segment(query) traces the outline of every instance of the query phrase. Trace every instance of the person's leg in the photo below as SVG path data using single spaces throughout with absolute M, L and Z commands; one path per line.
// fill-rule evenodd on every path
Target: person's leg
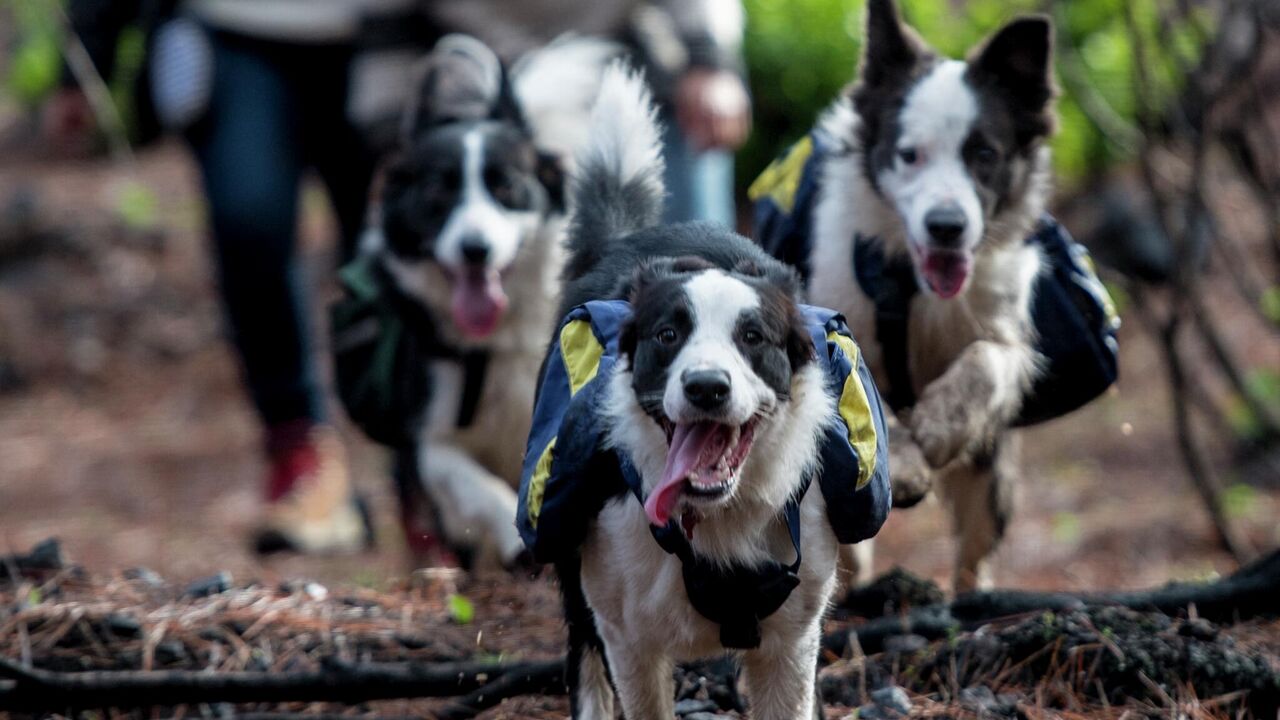
M 350 123 L 348 113 L 348 79 L 353 50 L 345 47 L 310 48 L 305 54 L 299 54 L 290 75 L 299 96 L 299 106 L 307 121 L 302 128 L 302 141 L 307 164 L 316 169 L 325 185 L 339 226 L 342 263 L 353 257 L 360 236 L 366 225 L 369 192 L 376 159 L 361 131 Z
M 215 38 L 215 80 L 209 115 L 189 136 L 202 171 L 222 295 L 232 337 L 242 363 L 244 375 L 257 410 L 268 429 L 291 422 L 323 420 L 324 406 L 312 369 L 305 312 L 306 301 L 294 255 L 299 182 L 302 170 L 302 150 L 295 131 L 297 122 L 291 88 L 261 47 Z
M 668 195 L 664 216 L 665 222 L 681 222 L 695 220 L 706 220 L 720 222 L 732 228 L 737 227 L 733 191 L 733 157 L 731 153 L 718 150 L 699 152 L 690 147 L 670 109 L 663 108 L 660 115 L 664 125 L 663 144 L 666 183 Z
M 215 79 L 209 115 L 188 135 L 203 175 L 224 306 L 252 399 L 265 425 L 270 471 L 267 486 L 268 509 L 254 541 L 260 551 L 286 550 L 323 551 L 357 549 L 367 541 L 366 524 L 353 501 L 344 449 L 334 430 L 324 424 L 324 397 L 313 366 L 306 313 L 307 299 L 294 254 L 298 190 L 303 164 L 297 100 L 288 78 L 280 72 L 280 54 L 288 50 L 219 35 L 215 39 Z

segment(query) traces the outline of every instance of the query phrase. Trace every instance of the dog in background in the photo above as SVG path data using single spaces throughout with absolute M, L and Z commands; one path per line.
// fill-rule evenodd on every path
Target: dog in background
M 613 44 L 582 38 L 564 38 L 526 57 L 506 71 L 494 53 L 474 38 L 453 34 L 442 39 L 420 67 L 417 94 L 405 112 L 401 146 L 386 168 L 378 218 L 361 251 L 374 255 L 400 294 L 414 304 L 429 327 L 429 394 L 411 460 L 419 484 L 402 501 L 424 500 L 446 542 L 465 564 L 512 566 L 524 550 L 513 525 L 522 449 L 519 439 L 526 436 L 546 334 L 554 324 L 567 221 L 564 200 L 564 163 L 585 132 L 591 104 L 605 63 L 618 53 Z M 416 508 L 408 507 L 406 530 L 413 534 Z
M 1041 216 L 1049 191 L 1049 137 L 1054 127 L 1051 22 L 1042 16 L 1019 17 L 999 30 L 963 61 L 941 57 L 901 21 L 893 0 L 869 0 L 862 68 L 855 85 L 824 114 L 818 127 L 835 145 L 819 167 L 818 194 L 811 221 L 809 301 L 843 312 L 880 386 L 890 388 L 895 368 L 886 367 L 884 339 L 877 336 L 877 305 L 860 283 L 855 266 L 856 243 L 875 243 L 887 263 L 906 257 L 918 289 L 908 306 L 905 369 L 917 400 L 890 431 L 894 486 L 935 484 L 949 505 L 958 545 L 953 584 L 959 592 L 987 582 L 986 560 L 998 542 L 1008 521 L 1018 445 L 1009 428 L 1040 368 L 1030 311 L 1033 285 L 1044 264 L 1038 249 L 1024 242 Z M 865 552 L 856 561 L 862 578 L 868 577 L 871 556 Z

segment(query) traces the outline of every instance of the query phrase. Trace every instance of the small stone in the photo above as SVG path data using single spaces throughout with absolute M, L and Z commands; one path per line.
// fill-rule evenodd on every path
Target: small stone
M 157 645 L 154 652 L 154 657 L 157 664 L 162 665 L 181 663 L 188 661 L 189 657 L 185 647 L 181 642 L 174 640 L 161 642 Z
M 165 584 L 163 579 L 160 575 L 149 569 L 144 567 L 137 567 L 127 569 L 123 571 L 123 577 L 127 580 L 138 582 L 153 588 L 158 588 Z
M 184 591 L 184 596 L 196 598 L 206 597 L 229 591 L 232 585 L 232 576 L 228 571 L 223 571 L 218 574 L 197 580 L 189 584 Z
M 678 701 L 675 705 L 674 710 L 676 715 L 681 717 L 698 713 L 713 712 L 719 709 L 715 703 L 709 700 L 688 699 Z
M 884 651 L 888 653 L 908 655 L 916 653 L 921 651 L 928 647 L 929 641 L 922 636 L 915 634 L 905 634 L 892 636 L 884 640 Z
M 142 625 L 137 619 L 131 616 L 120 613 L 114 613 L 105 618 L 104 625 L 111 634 L 121 638 L 135 638 L 140 636 L 142 631 Z
M 903 688 L 896 686 L 887 686 L 870 692 L 872 703 L 885 712 L 888 716 L 892 717 L 894 713 L 901 715 L 908 715 L 912 708 L 911 700 Z

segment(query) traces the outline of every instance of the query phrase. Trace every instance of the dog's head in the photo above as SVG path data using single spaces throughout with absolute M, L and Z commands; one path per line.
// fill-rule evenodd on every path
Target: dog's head
M 682 502 L 698 511 L 729 503 L 738 493 L 744 467 L 755 461 L 752 447 L 778 429 L 778 420 L 790 402 L 798 373 L 813 365 L 813 346 L 795 302 L 798 283 L 794 273 L 780 266 L 765 270 L 749 265 L 727 273 L 696 257 L 657 260 L 639 270 L 632 281 L 631 298 L 634 315 L 622 333 L 619 346 L 630 375 L 630 390 L 651 427 L 659 428 L 666 438 L 665 465 L 644 506 L 651 522 L 663 526 Z
M 943 299 L 955 296 L 966 287 L 975 253 L 991 223 L 1025 187 L 1041 145 L 1054 128 L 1052 102 L 1055 92 L 1051 74 L 1052 29 L 1048 17 L 1030 16 L 1017 19 L 998 30 L 965 61 L 941 59 L 910 29 L 902 25 L 894 0 L 870 0 L 861 73 L 852 98 L 860 118 L 866 175 L 878 193 L 888 201 L 902 220 L 911 257 L 924 286 Z
M 383 196 L 383 228 L 387 249 L 402 272 L 421 274 L 420 285 L 427 288 L 448 287 L 448 311 L 456 327 L 465 337 L 482 338 L 495 331 L 509 304 L 503 281 L 530 238 L 539 231 L 548 215 L 563 210 L 563 175 L 557 158 L 539 151 L 498 58 L 478 40 L 454 34 L 443 38 L 421 66 L 419 92 L 405 114 L 400 152 L 388 168 Z

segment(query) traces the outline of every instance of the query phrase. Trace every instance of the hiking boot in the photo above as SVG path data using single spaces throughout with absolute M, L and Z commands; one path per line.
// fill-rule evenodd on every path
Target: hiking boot
M 270 466 L 265 517 L 254 535 L 255 550 L 261 554 L 278 552 L 323 553 L 355 552 L 372 545 L 373 535 L 367 507 L 354 495 L 344 446 L 334 427 L 299 421 L 274 427 L 268 432 L 267 451 Z

